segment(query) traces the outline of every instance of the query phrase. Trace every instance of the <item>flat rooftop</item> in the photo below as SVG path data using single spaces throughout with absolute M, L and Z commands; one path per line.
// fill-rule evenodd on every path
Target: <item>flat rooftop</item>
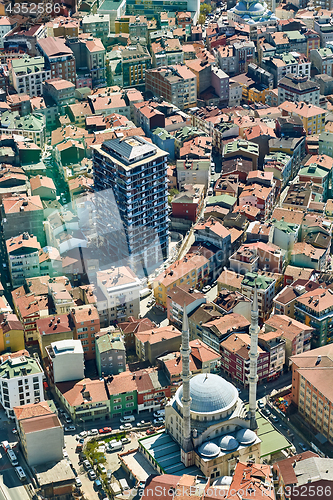
M 75 481 L 75 476 L 71 467 L 66 459 L 64 459 L 58 462 L 50 462 L 36 466 L 34 468 L 36 472 L 38 482 L 40 486 L 44 486 L 53 483 L 55 484 L 64 482 L 66 483 L 70 483 Z
M 135 478 L 139 481 L 146 481 L 148 477 L 152 474 L 156 474 L 156 471 L 153 467 L 143 454 L 137 450 L 131 450 L 129 453 L 119 454 L 120 459 L 126 469 L 132 473 Z
M 146 450 L 150 455 L 163 470 L 164 474 L 178 475 L 180 476 L 184 474 L 197 476 L 202 474 L 200 470 L 195 466 L 189 467 L 187 468 L 181 461 L 181 454 L 179 445 L 164 431 L 162 431 L 154 435 L 145 437 L 139 440 L 139 446 Z

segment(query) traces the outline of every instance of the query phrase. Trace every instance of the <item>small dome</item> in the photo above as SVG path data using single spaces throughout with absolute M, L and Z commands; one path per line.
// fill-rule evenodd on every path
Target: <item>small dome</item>
M 214 481 L 212 485 L 214 487 L 227 485 L 231 485 L 232 481 L 232 476 L 223 476 L 214 480 Z
M 238 395 L 237 389 L 230 383 L 218 375 L 209 373 L 207 374 L 199 374 L 191 378 L 190 383 L 191 411 L 196 412 L 201 414 L 221 411 L 225 411 L 237 403 Z M 183 385 L 177 390 L 176 397 L 178 404 L 182 405 Z
M 253 3 L 249 8 L 248 11 L 252 13 L 256 13 L 260 14 L 264 12 L 265 10 L 262 4 L 258 2 L 257 3 Z
M 253 443 L 256 439 L 257 437 L 255 433 L 251 430 L 247 428 L 242 428 L 244 429 L 239 430 L 236 435 L 236 439 L 238 440 L 240 444 L 245 445 L 249 445 Z
M 239 445 L 238 441 L 231 435 L 224 435 L 220 440 L 219 444 L 220 448 L 224 451 L 231 451 L 236 449 Z
M 243 1 L 239 1 L 241 2 L 237 3 L 234 9 L 236 10 L 234 11 L 241 12 L 247 12 L 247 7 Z
M 213 442 L 207 441 L 202 444 L 198 449 L 199 454 L 204 457 L 210 457 L 208 458 L 216 457 L 220 452 L 220 448 Z

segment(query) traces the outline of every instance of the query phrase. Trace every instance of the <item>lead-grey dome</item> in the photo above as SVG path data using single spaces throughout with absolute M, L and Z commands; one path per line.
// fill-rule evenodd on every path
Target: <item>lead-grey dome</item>
M 206 441 L 198 449 L 199 454 L 204 457 L 208 457 L 211 458 L 217 456 L 220 452 L 220 448 L 213 442 Z
M 253 431 L 247 428 L 242 428 L 244 429 L 239 430 L 236 435 L 236 439 L 238 440 L 240 444 L 245 445 L 249 445 L 253 443 L 256 439 L 257 436 L 256 435 Z
M 220 448 L 224 451 L 229 451 L 237 449 L 239 445 L 238 441 L 231 435 L 224 435 L 220 440 L 219 444 Z
M 220 376 L 213 374 L 197 374 L 190 381 L 191 411 L 201 413 L 211 413 L 225 410 L 234 405 L 238 398 L 238 393 L 235 387 Z M 176 394 L 177 401 L 182 405 L 183 385 L 178 390 Z

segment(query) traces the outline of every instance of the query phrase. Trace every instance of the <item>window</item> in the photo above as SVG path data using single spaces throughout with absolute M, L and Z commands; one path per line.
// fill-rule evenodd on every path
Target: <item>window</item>
M 126 396 L 126 399 L 125 397 L 126 401 L 128 401 L 133 400 L 133 396 L 132 395 L 130 396 Z

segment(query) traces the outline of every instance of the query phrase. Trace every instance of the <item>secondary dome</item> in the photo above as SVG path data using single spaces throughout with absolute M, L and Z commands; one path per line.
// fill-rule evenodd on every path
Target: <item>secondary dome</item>
M 209 458 L 217 456 L 220 452 L 220 449 L 215 443 L 207 441 L 209 442 L 204 442 L 198 449 L 199 454 L 204 457 L 209 457 Z
M 235 11 L 236 10 L 239 12 L 245 12 L 247 11 L 247 7 L 244 2 L 240 1 L 235 7 Z
M 199 413 L 208 413 L 226 410 L 234 404 L 235 404 L 238 398 L 238 393 L 235 387 L 220 376 L 213 374 L 199 374 L 190 379 L 191 411 Z M 182 405 L 183 387 L 181 385 L 176 394 L 177 402 Z
M 265 10 L 264 6 L 258 2 L 253 4 L 249 7 L 248 11 L 253 13 L 257 13 L 259 14 L 264 12 Z
M 239 445 L 238 441 L 231 435 L 224 435 L 220 440 L 219 444 L 220 448 L 224 451 L 228 451 L 235 450 Z
M 256 439 L 257 436 L 256 435 L 253 431 L 247 428 L 246 428 L 239 430 L 236 435 L 236 439 L 243 445 L 249 445 L 253 443 Z

